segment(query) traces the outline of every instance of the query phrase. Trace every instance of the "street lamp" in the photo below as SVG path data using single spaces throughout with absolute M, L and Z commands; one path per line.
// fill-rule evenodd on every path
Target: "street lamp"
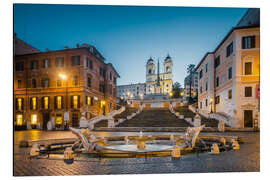
M 67 122 L 69 118 L 68 109 L 68 80 L 66 75 L 61 73 L 60 72 L 59 76 L 61 79 L 66 81 L 66 99 L 65 97 L 66 101 L 65 99 L 66 103 L 65 102 L 66 106 L 66 111 L 64 115 L 64 119 L 65 125 L 64 124 L 65 127 L 64 128 L 66 129 L 66 120 Z

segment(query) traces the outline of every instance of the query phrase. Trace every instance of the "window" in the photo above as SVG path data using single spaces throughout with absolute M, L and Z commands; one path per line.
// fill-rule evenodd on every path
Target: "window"
M 22 88 L 22 81 L 20 80 L 16 81 L 18 82 L 17 87 L 18 88 Z
M 151 69 L 149 69 L 148 74 L 151 74 Z
M 255 48 L 255 36 L 245 36 L 247 37 L 242 37 L 242 49 L 248 49 Z
M 202 85 L 200 88 L 200 93 L 202 93 Z
M 205 105 L 207 108 L 208 104 L 208 99 L 205 99 Z
M 92 105 L 91 101 L 91 97 L 87 96 L 86 97 L 86 104 L 88 105 Z
M 42 102 L 43 106 L 42 104 L 44 110 L 45 108 L 46 110 L 49 109 L 49 97 L 43 97 L 43 104 Z
M 16 101 L 16 110 L 20 111 L 23 110 L 23 98 L 17 98 Z
M 49 68 L 50 66 L 50 60 L 48 59 L 44 59 L 43 62 L 43 68 Z
M 117 78 L 115 76 L 114 78 L 114 84 L 118 83 L 117 82 Z
M 252 97 L 252 87 L 245 87 L 245 97 Z
M 61 126 L 63 122 L 63 118 L 61 114 L 56 114 L 56 120 L 55 121 L 56 127 L 60 127 Z
M 110 80 L 112 80 L 112 72 L 110 72 Z
M 16 62 L 16 63 L 15 67 L 16 71 L 24 71 L 24 62 Z
M 37 114 L 32 114 L 31 117 L 31 125 L 37 125 Z
M 200 80 L 203 76 L 203 70 L 200 70 L 199 77 Z M 190 80 L 189 79 L 189 81 L 190 81 Z
M 200 109 L 202 109 L 202 102 L 200 102 Z
M 62 85 L 62 80 L 57 80 L 57 87 L 61 87 Z
M 76 109 L 78 108 L 78 96 L 73 96 L 73 108 Z
M 71 108 L 78 109 L 76 108 L 80 108 L 80 96 L 78 95 L 73 95 L 75 96 L 71 96 Z
M 224 84 L 225 82 L 225 75 L 222 75 L 221 84 Z
M 23 122 L 23 118 L 22 114 L 17 114 L 16 119 L 16 125 L 18 126 L 22 126 Z
M 205 67 L 205 73 L 209 72 L 208 71 L 208 64 L 206 64 Z
M 58 67 L 63 67 L 64 65 L 64 58 L 62 57 L 56 57 L 55 66 Z
M 72 58 L 72 66 L 79 66 L 80 64 L 80 56 L 74 56 L 70 57 Z
M 246 62 L 245 65 L 245 75 L 251 75 L 252 73 L 252 62 Z
M 42 87 L 47 88 L 49 87 L 49 79 L 47 78 L 45 78 L 41 80 Z
M 229 90 L 228 93 L 228 99 L 232 99 L 232 90 Z
M 216 59 L 215 57 L 215 68 L 217 68 L 220 64 L 220 57 L 219 55 Z
M 56 108 L 58 109 L 62 109 L 63 105 L 63 97 L 61 96 L 56 96 L 56 100 L 55 98 L 56 102 Z
M 206 82 L 205 87 L 206 92 L 208 89 L 208 82 Z
M 38 69 L 38 61 L 36 60 L 32 61 L 31 62 L 31 70 L 35 70 Z
M 100 92 L 105 93 L 105 88 L 104 84 L 100 84 L 99 89 Z
M 215 99 L 215 104 L 219 104 L 220 102 L 220 96 L 216 96 Z
M 74 76 L 73 77 L 73 84 L 74 86 L 78 86 L 78 76 L 76 75 Z
M 110 83 L 109 87 L 109 91 L 112 96 L 112 85 Z
M 32 110 L 36 110 L 37 108 L 37 98 L 36 97 L 32 97 L 30 100 L 30 109 Z
M 228 70 L 228 78 L 229 80 L 232 79 L 232 68 L 231 66 Z
M 87 82 L 87 86 L 90 87 L 91 87 L 91 79 L 92 78 L 88 77 Z
M 219 77 L 216 77 L 216 87 L 220 86 L 219 85 Z
M 36 79 L 32 79 L 32 88 L 36 88 L 37 86 Z
M 89 69 L 93 69 L 92 60 L 91 61 L 88 57 L 87 60 L 87 66 Z
M 233 52 L 233 42 L 231 43 L 227 46 L 226 57 L 229 57 Z

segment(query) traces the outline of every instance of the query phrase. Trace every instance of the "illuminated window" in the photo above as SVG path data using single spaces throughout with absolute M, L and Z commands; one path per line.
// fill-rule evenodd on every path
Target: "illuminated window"
M 23 121 L 22 117 L 23 118 L 22 114 L 18 114 L 16 120 L 16 125 L 18 126 L 22 126 Z
M 37 123 L 37 114 L 32 114 L 31 117 L 31 125 L 36 125 Z
M 61 109 L 62 107 L 62 97 L 61 96 L 57 96 L 57 109 Z
M 22 100 L 23 99 L 19 98 L 17 100 L 17 110 L 22 110 Z
M 37 101 L 36 97 L 33 97 L 32 100 L 32 110 L 36 110 L 37 108 Z
M 78 96 L 73 96 L 73 108 L 77 109 L 78 107 Z
M 62 115 L 61 114 L 57 114 L 56 117 L 56 122 L 55 120 L 56 125 L 61 125 L 63 121 Z
M 87 105 L 91 105 L 91 97 L 87 97 Z
M 49 103 L 49 97 L 44 97 L 44 109 L 48 109 Z

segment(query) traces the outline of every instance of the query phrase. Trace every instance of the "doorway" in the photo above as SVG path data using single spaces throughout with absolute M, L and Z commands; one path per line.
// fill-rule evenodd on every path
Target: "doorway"
M 244 127 L 253 127 L 253 111 L 251 110 L 244 110 Z
M 72 113 L 72 127 L 78 127 L 79 126 L 79 122 L 78 113 Z
M 43 113 L 43 128 L 41 129 L 46 130 L 47 130 L 47 124 L 50 118 L 49 114 L 50 113 L 47 112 Z

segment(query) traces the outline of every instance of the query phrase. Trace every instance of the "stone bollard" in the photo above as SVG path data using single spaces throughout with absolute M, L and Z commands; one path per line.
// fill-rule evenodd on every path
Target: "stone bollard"
M 240 149 L 240 145 L 239 145 L 238 141 L 237 141 L 233 139 L 232 140 L 232 148 L 235 150 L 239 150 Z
M 37 143 L 33 144 L 31 149 L 30 150 L 30 157 L 34 157 L 39 156 L 39 144 L 35 144 Z
M 128 144 L 129 141 L 128 136 L 125 136 L 124 140 L 126 145 L 127 144 Z
M 225 132 L 225 125 L 224 121 L 219 121 L 218 126 L 219 133 L 220 132 Z
M 220 141 L 223 145 L 226 145 L 226 139 L 225 138 L 221 138 Z
M 67 147 L 64 152 L 64 162 L 68 164 L 72 164 L 74 160 L 73 156 L 72 152 L 73 154 L 72 147 Z
M 172 133 L 170 136 L 170 141 L 173 142 L 174 140 L 174 135 Z
M 218 144 L 214 143 L 215 144 L 212 144 L 211 150 L 211 154 L 215 154 L 216 155 L 220 154 L 220 153 L 219 149 Z
M 174 158 L 180 158 L 181 156 L 181 152 L 180 147 L 176 145 L 176 147 L 175 145 L 172 151 L 171 156 Z
M 195 114 L 197 115 L 194 117 L 194 127 L 200 127 L 201 125 L 201 118 L 199 114 Z

